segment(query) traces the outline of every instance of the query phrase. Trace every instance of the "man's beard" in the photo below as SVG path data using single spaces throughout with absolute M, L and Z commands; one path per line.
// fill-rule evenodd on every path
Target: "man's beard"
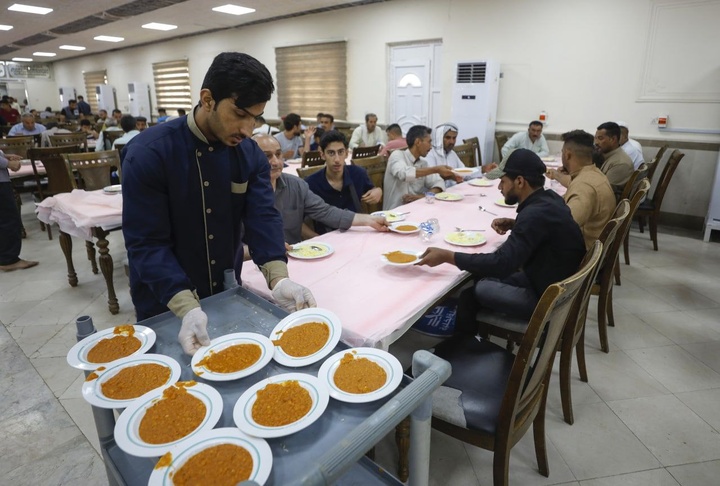
M 505 197 L 505 204 L 509 205 L 513 205 L 517 204 L 519 200 L 517 196 L 514 194 L 510 194 L 506 196 Z

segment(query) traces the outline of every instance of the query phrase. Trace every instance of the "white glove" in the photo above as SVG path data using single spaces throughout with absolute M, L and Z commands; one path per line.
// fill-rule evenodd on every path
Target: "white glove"
M 202 346 L 210 345 L 210 339 L 207 330 L 207 326 L 208 320 L 207 316 L 199 306 L 189 311 L 182 319 L 182 325 L 178 336 L 178 340 L 186 354 L 193 355 Z
M 292 281 L 287 278 L 282 278 L 275 286 L 272 291 L 272 296 L 276 304 L 289 312 L 292 312 L 306 308 L 312 307 L 316 307 L 316 302 L 312 294 L 309 289 Z

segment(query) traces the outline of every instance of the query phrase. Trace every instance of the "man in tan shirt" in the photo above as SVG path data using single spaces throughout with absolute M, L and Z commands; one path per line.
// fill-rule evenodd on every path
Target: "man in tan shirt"
M 621 135 L 620 126 L 614 122 L 606 122 L 597 127 L 597 129 L 594 140 L 596 151 L 602 154 L 604 161 L 600 169 L 606 176 L 617 198 L 622 193 L 625 185 L 632 175 L 634 171 L 633 161 L 622 148 L 619 143 Z
M 584 238 L 586 248 L 590 248 L 598 238 L 607 222 L 613 214 L 616 204 L 615 196 L 606 176 L 592 163 L 592 156 L 594 145 L 594 140 L 592 135 L 582 130 L 574 130 L 561 135 L 564 142 L 562 149 L 563 173 L 553 169 L 548 172 L 548 177 L 557 180 L 568 189 L 564 196 L 564 200 L 571 210 L 573 218 L 580 227 Z

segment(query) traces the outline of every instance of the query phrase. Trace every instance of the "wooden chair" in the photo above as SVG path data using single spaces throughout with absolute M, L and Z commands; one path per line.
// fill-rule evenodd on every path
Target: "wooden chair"
M 103 133 L 103 139 L 107 150 L 110 150 L 114 141 L 126 134 L 121 130 L 105 130 Z
M 11 154 L 18 155 L 26 159 L 28 150 L 34 147 L 35 143 L 34 136 L 30 135 L 31 136 L 19 136 L 0 139 L 0 149 L 6 154 Z
M 357 159 L 352 159 L 351 162 L 352 165 L 356 165 L 367 169 L 368 168 L 376 166 L 384 163 L 385 159 L 383 156 L 377 155 L 376 156 Z
M 379 152 L 380 146 L 379 144 L 371 147 L 356 147 L 352 149 L 352 159 L 357 159 L 377 156 Z
M 479 141 L 478 137 L 472 137 L 467 139 L 463 139 L 463 144 L 467 144 L 472 146 L 475 155 L 474 162 L 473 166 L 479 167 L 482 166 L 482 155 L 480 150 Z
M 325 161 L 319 151 L 305 151 L 302 156 L 301 167 L 315 166 L 324 165 Z
M 676 149 L 670 156 L 661 174 L 659 181 L 652 198 L 647 199 L 641 203 L 636 213 L 639 223 L 641 233 L 644 230 L 645 218 L 649 219 L 650 234 L 653 244 L 654 251 L 658 251 L 657 227 L 661 205 L 671 180 L 681 160 L 684 158 L 685 154 Z
M 311 175 L 319 171 L 324 169 L 326 167 L 323 165 L 319 165 L 315 166 L 302 167 L 297 169 L 297 174 L 301 179 L 305 179 Z
M 87 141 L 87 134 L 84 132 L 73 132 L 75 133 L 58 134 L 49 136 L 51 147 L 57 147 L 70 145 L 77 146 L 82 146 L 82 150 L 86 153 L 88 148 Z
M 111 169 L 116 168 L 120 177 L 120 157 L 116 150 L 108 151 L 72 154 L 65 154 L 64 157 L 70 171 L 77 171 L 80 181 L 81 189 L 90 190 L 96 190 L 101 189 L 111 184 Z
M 463 164 L 467 167 L 475 167 L 475 150 L 471 144 L 463 144 L 461 145 L 456 145 L 453 149 L 456 153 Z
M 494 452 L 493 465 L 494 486 L 507 485 L 510 451 L 532 425 L 537 459 L 540 473 L 545 477 L 549 476 L 545 437 L 545 411 L 548 387 L 555 354 L 571 308 L 589 279 L 596 259 L 592 259 L 584 267 L 567 279 L 549 286 L 540 298 L 522 339 L 517 355 L 487 340 L 452 338 L 438 345 L 434 353 L 452 364 L 453 374 L 435 393 L 432 426 L 438 430 L 462 441 Z M 457 400 L 458 392 L 462 397 L 462 403 Z M 437 400 L 444 395 L 447 399 L 443 401 Z M 441 403 L 454 404 L 442 407 Z
M 495 136 L 495 140 L 497 145 L 498 155 L 499 159 L 502 159 L 502 154 L 501 152 L 502 148 L 508 140 L 508 136 L 504 134 L 496 134 Z
M 656 155 L 648 164 L 648 171 L 647 176 L 651 183 L 653 179 L 654 174 L 657 168 L 660 164 L 665 153 L 669 146 L 670 145 L 666 144 L 661 146 Z
M 625 260 L 625 263 L 629 265 L 629 232 L 632 220 L 636 217 L 637 210 L 650 189 L 650 182 L 648 178 L 644 177 L 639 182 L 629 196 L 631 208 L 623 238 L 623 248 Z M 620 285 L 620 268 L 619 261 L 615 268 L 615 281 L 617 285 Z M 637 198 L 637 203 L 635 203 L 636 195 L 639 191 L 642 195 Z
M 115 150 L 117 150 L 120 155 L 122 153 L 122 149 L 127 145 L 123 143 L 115 143 Z
M 642 180 L 646 179 L 648 168 L 647 164 L 643 163 L 633 173 L 626 183 L 620 196 L 619 200 L 626 199 L 630 201 L 637 190 Z M 629 232 L 625 235 L 624 248 L 624 256 L 626 265 L 629 265 L 629 241 L 626 240 L 629 238 Z M 616 285 L 621 285 L 621 272 L 619 262 L 619 254 L 618 257 L 618 262 L 614 268 L 615 282 Z M 632 221 L 633 214 L 629 215 Z
M 387 161 L 383 156 L 377 155 L 378 156 L 357 159 L 353 159 L 350 163 L 362 167 L 366 170 L 371 181 L 374 186 L 383 189 L 385 172 L 387 165 Z M 370 214 L 374 212 L 382 210 L 383 202 L 383 197 L 380 201 L 374 204 L 368 204 L 364 202 L 361 202 L 362 208 L 362 212 L 366 214 Z

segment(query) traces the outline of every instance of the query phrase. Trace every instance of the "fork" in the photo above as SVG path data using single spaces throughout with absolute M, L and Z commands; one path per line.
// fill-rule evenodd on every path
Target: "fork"
M 315 245 L 311 245 L 309 247 L 313 250 L 318 251 L 322 251 L 325 250 L 321 247 Z M 292 251 L 298 251 L 300 248 L 296 245 L 292 245 Z
M 465 229 L 455 226 L 457 232 L 476 232 L 485 231 L 485 229 Z
M 482 211 L 492 215 L 497 216 L 497 214 L 490 211 L 484 208 L 483 206 L 479 205 L 478 208 Z

